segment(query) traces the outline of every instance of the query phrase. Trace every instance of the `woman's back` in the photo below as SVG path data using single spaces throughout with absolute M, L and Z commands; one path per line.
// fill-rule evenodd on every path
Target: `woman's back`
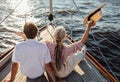
M 64 46 L 63 41 L 66 36 L 66 32 L 64 28 L 65 27 L 60 26 L 56 28 L 55 29 L 53 37 L 54 41 L 53 43 L 51 42 L 46 42 L 46 43 L 48 47 L 51 55 L 52 61 L 52 65 L 54 69 L 56 74 L 58 77 L 62 77 L 66 75 L 66 76 L 73 70 L 74 66 L 78 64 L 81 60 L 81 56 L 83 60 L 83 58 L 85 53 L 83 50 L 83 54 L 79 55 L 81 54 L 77 55 L 79 54 L 75 55 L 75 53 L 79 50 L 81 50 L 85 43 L 87 39 L 89 33 L 90 27 L 95 25 L 94 21 L 93 21 L 89 23 L 87 29 L 86 29 L 84 34 L 82 38 L 82 39 L 75 43 L 73 43 L 69 45 L 65 45 Z M 68 72 L 63 72 L 66 71 Z M 68 70 L 69 68 L 69 72 Z M 74 64 L 71 64 L 72 63 Z
M 82 50 L 80 49 L 85 45 L 81 43 L 83 42 L 79 41 L 77 42 L 76 42 L 72 44 L 68 45 L 64 45 L 63 47 L 62 54 L 61 53 L 62 57 L 61 63 L 62 61 L 63 63 L 66 62 L 67 57 L 72 54 L 77 52 L 78 50 Z M 48 41 L 46 41 L 46 43 L 49 49 L 51 55 L 52 61 L 52 63 L 55 63 L 55 51 L 54 53 L 56 45 L 56 44 L 52 42 Z

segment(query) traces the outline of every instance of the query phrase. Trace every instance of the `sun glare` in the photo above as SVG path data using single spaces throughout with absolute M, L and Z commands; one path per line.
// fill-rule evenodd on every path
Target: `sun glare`
M 28 4 L 28 0 L 22 0 L 22 1 L 16 9 L 15 12 L 19 14 L 24 14 L 29 11 L 30 11 L 30 8 Z M 10 5 L 13 7 L 11 8 L 15 8 L 18 3 L 21 1 L 19 0 L 10 0 L 10 4 L 11 3 Z

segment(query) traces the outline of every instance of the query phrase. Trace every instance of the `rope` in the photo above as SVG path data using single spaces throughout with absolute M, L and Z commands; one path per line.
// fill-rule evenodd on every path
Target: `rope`
M 85 42 L 92 47 L 95 51 L 99 53 L 99 51 L 93 46 L 88 42 Z
M 50 35 L 52 39 L 53 41 L 54 39 L 54 38 L 48 29 L 47 30 L 47 31 Z
M 99 44 L 96 44 L 96 39 L 95 38 L 92 32 L 93 39 L 94 39 L 95 43 L 97 46 L 98 49 L 102 57 L 108 68 L 112 73 L 114 76 L 115 77 L 117 78 L 111 68 L 109 64 L 106 59 L 106 58 L 103 54 L 99 46 L 97 45 Z M 91 33 L 92 31 L 91 29 Z
M 10 13 L 0 22 L 0 24 L 6 20 L 15 10 L 20 4 L 23 0 L 21 0 Z
M 103 59 L 111 72 L 112 72 L 113 76 L 118 80 L 111 68 L 107 61 L 104 59 L 106 58 L 103 54 L 99 46 L 98 45 L 97 43 L 96 46 L 97 44 L 97 48 L 98 48 L 100 53 L 103 58 Z M 81 13 L 75 2 L 76 1 L 72 0 L 77 10 Z M 91 33 L 95 42 L 96 44 L 96 39 L 95 38 L 91 29 Z M 84 16 L 83 18 L 82 13 L 81 15 L 84 20 Z
M 115 46 L 120 50 L 120 47 L 108 39 L 104 37 L 105 36 L 98 34 L 100 33 L 97 33 L 98 35 L 104 38 L 110 43 Z
M 80 13 L 83 19 L 84 19 L 83 14 L 82 16 L 81 12 L 77 6 L 77 5 L 74 0 L 72 0 L 72 1 L 76 8 Z
M 35 11 L 41 8 L 42 7 L 38 7 L 38 8 L 33 9 L 25 13 L 27 14 L 27 13 Z
M 109 62 L 110 64 L 119 71 L 120 74 L 120 69 L 116 66 L 110 61 Z
M 42 18 L 38 21 L 35 23 L 38 23 L 44 20 L 46 20 L 46 16 Z
M 118 39 L 119 41 L 120 37 L 116 37 L 119 36 L 113 32 L 110 33 L 114 34 L 112 36 L 117 39 Z M 117 36 L 114 36 L 115 35 Z

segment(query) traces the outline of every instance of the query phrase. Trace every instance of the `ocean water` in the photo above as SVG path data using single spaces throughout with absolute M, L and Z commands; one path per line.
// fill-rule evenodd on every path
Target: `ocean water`
M 82 36 L 86 28 L 86 27 L 83 26 L 83 23 L 85 16 L 95 8 L 100 5 L 106 2 L 106 6 L 102 9 L 103 14 L 104 14 L 102 19 L 98 22 L 97 22 L 95 26 L 91 28 L 90 34 L 88 39 L 86 43 L 89 52 L 105 67 L 108 71 L 114 75 L 120 80 L 120 32 L 120 0 L 53 0 L 53 13 L 54 17 L 53 24 L 57 26 L 58 25 L 62 25 L 66 28 L 68 35 L 70 35 L 75 41 L 79 40 Z M 49 8 L 50 10 L 49 4 L 49 0 L 0 0 L 0 54 L 4 54 L 6 51 L 15 46 L 18 43 L 24 40 L 16 35 L 17 32 L 22 31 L 22 27 L 25 22 L 29 22 L 30 21 L 35 22 L 38 26 L 45 25 L 49 23 L 49 21 L 47 17 L 49 14 Z

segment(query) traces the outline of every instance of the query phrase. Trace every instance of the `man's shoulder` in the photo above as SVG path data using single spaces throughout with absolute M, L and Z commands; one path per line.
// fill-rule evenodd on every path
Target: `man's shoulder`
M 39 45 L 45 47 L 47 46 L 45 42 L 38 42 Z
M 44 47 L 43 48 L 47 47 L 46 43 L 45 42 L 41 42 L 38 41 L 34 42 L 34 44 L 40 47 Z M 15 47 L 19 48 L 24 46 L 28 43 L 26 42 L 22 42 L 15 45 L 17 46 Z
M 16 48 L 23 46 L 25 43 L 26 42 L 23 42 L 16 44 Z
M 18 45 L 23 45 L 27 42 L 25 41 L 21 42 L 16 45 L 20 46 Z

